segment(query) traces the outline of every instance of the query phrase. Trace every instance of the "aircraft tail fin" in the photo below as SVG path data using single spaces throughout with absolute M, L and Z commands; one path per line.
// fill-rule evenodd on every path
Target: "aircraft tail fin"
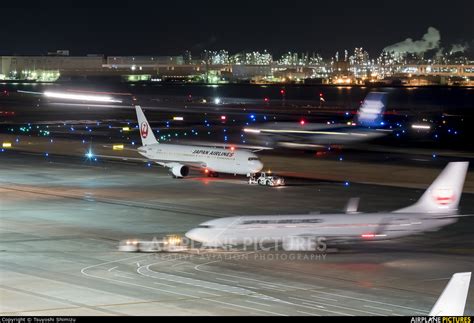
M 381 92 L 370 92 L 366 96 L 359 109 L 357 119 L 357 123 L 362 126 L 369 127 L 373 127 L 380 126 L 383 120 L 383 113 L 385 109 L 386 105 L 386 101 L 387 93 Z
M 469 162 L 450 162 L 438 176 L 416 203 L 405 208 L 395 211 L 395 213 L 423 213 L 446 214 L 452 214 L 457 212 L 459 202 L 461 197 L 465 179 L 469 164 Z
M 471 276 L 471 272 L 465 272 L 461 273 L 456 273 L 453 275 L 432 309 L 429 314 L 429 316 L 463 316 L 468 293 Z
M 136 105 L 135 107 L 136 111 L 139 128 L 140 135 L 142 142 L 143 146 L 145 146 L 158 143 L 154 135 L 153 131 L 148 122 L 140 106 Z

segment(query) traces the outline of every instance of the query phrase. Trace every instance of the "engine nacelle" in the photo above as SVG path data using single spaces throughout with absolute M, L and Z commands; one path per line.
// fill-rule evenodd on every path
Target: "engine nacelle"
M 187 176 L 189 173 L 189 167 L 180 164 L 176 164 L 170 169 L 173 176 L 179 178 Z

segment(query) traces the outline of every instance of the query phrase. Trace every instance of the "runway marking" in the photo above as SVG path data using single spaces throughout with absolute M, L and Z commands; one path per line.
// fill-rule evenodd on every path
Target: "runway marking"
M 314 307 L 320 309 L 325 309 L 326 307 L 319 305 L 314 304 L 305 302 L 302 302 L 303 305 L 306 305 Z
M 339 315 L 348 316 L 355 316 L 353 315 L 341 312 L 328 310 L 328 309 L 317 308 L 312 306 L 310 306 L 299 304 L 294 303 L 293 305 L 295 306 L 307 308 L 314 309 L 321 311 L 323 311 Z
M 358 297 L 353 297 L 339 294 L 326 292 L 318 291 L 313 291 L 313 292 L 331 295 L 334 296 L 352 299 L 359 300 L 360 302 L 360 300 L 373 303 L 387 305 L 406 309 L 413 310 L 420 313 L 424 314 L 428 313 L 424 310 L 422 310 L 410 307 L 403 306 L 394 304 L 371 300 Z
M 264 288 L 270 289 L 278 291 L 284 292 L 287 290 L 283 289 L 277 288 L 272 285 L 264 283 L 259 283 L 259 285 L 260 285 Z
M 142 288 L 150 289 L 163 292 L 168 293 L 195 299 L 200 297 L 198 297 L 187 294 L 171 291 L 142 285 L 110 278 L 97 276 L 86 272 L 88 270 L 92 268 L 96 268 L 107 264 L 114 263 L 131 259 L 148 256 L 150 255 L 141 255 L 139 256 L 129 257 L 117 260 L 111 261 L 106 262 L 95 265 L 88 266 L 81 269 L 81 273 L 85 276 L 103 280 L 111 281 L 117 283 L 125 284 Z
M 253 301 L 247 300 L 244 301 L 250 303 L 251 303 L 263 306 L 271 307 L 271 306 L 270 304 L 266 304 Z
M 231 280 L 220 278 L 214 278 L 217 280 L 225 281 L 233 283 L 238 285 L 239 283 L 239 282 Z
M 327 300 L 331 301 L 338 302 L 338 300 L 329 298 L 321 297 L 314 295 L 310 295 L 310 297 L 321 299 Z
M 178 270 L 174 269 L 175 272 L 177 272 L 190 275 L 197 275 L 194 273 L 192 273 Z
M 204 291 L 197 291 L 200 293 L 209 295 L 219 297 L 223 296 L 221 295 L 212 293 Z
M 312 316 L 321 316 L 317 314 L 316 314 L 303 311 L 299 311 L 299 310 L 296 312 L 300 313 Z
M 234 275 L 227 274 L 201 269 L 199 267 L 203 266 L 222 261 L 223 260 L 215 260 L 217 261 L 212 261 L 205 263 L 197 265 L 193 268 L 197 271 L 203 272 L 215 275 L 219 275 L 224 276 L 231 277 L 239 279 L 243 279 L 247 280 L 254 281 L 261 283 L 268 283 L 266 282 L 261 280 L 245 277 Z M 309 290 L 309 288 L 301 288 L 284 284 L 278 283 L 269 283 L 272 285 L 284 287 L 288 288 L 291 290 L 297 289 L 300 290 Z M 313 287 L 316 288 L 316 286 Z
M 115 272 L 114 276 L 125 278 L 135 280 L 135 278 L 127 276 L 128 275 L 123 275 L 116 273 Z
M 176 288 L 175 284 L 173 287 L 173 285 L 165 284 L 166 283 L 153 282 L 154 284 L 161 285 L 173 288 Z
M 323 306 L 322 305 L 333 307 L 344 309 L 352 311 L 360 312 L 366 314 L 376 315 L 379 316 L 383 314 L 371 312 L 357 309 L 356 308 L 348 307 L 340 305 L 329 304 L 327 303 L 317 302 L 310 300 L 293 297 L 289 297 L 289 298 L 301 301 L 304 303 L 309 303 L 309 305 Z
M 119 266 L 114 266 L 116 267 L 113 267 L 109 269 L 108 268 L 108 272 L 110 272 Z
M 362 305 L 365 307 L 376 309 L 382 310 L 385 311 L 393 312 L 393 310 L 385 308 L 378 307 L 374 306 L 366 305 Z
M 207 301 L 210 301 L 218 303 L 232 306 L 246 309 L 250 310 L 257 311 L 270 314 L 281 316 L 287 316 L 289 315 L 273 312 L 264 310 L 250 307 L 245 306 L 241 305 L 234 304 L 221 301 L 218 301 L 213 299 L 203 298 Z

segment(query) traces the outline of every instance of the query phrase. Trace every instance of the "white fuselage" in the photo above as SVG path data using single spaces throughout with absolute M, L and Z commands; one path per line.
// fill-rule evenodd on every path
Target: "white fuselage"
M 245 175 L 259 172 L 263 167 L 262 163 L 255 154 L 244 150 L 236 150 L 185 145 L 165 144 L 153 144 L 138 148 L 139 153 L 149 159 L 156 160 L 161 164 L 172 164 L 174 163 L 186 165 L 193 165 L 199 168 L 207 169 L 212 172 Z
M 280 242 L 289 237 L 310 237 L 325 238 L 329 241 L 364 240 L 381 240 L 402 237 L 422 232 L 436 230 L 441 227 L 455 222 L 458 218 L 442 216 L 438 217 L 432 214 L 372 213 L 366 214 L 289 215 L 283 216 L 247 216 L 222 218 L 205 222 L 198 227 L 187 232 L 186 236 L 191 239 L 212 246 L 219 246 L 249 244 L 261 241 L 272 242 Z

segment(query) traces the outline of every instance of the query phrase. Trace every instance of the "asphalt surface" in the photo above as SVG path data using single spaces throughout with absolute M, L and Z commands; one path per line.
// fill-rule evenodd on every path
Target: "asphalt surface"
M 1 315 L 318 315 L 427 315 L 453 272 L 472 271 L 473 265 L 474 243 L 472 239 L 473 218 L 467 217 L 441 231 L 396 241 L 343 246 L 323 253 L 270 251 L 192 251 L 180 253 L 124 253 L 117 250 L 118 241 L 129 238 L 150 239 L 172 233 L 181 234 L 200 223 L 215 217 L 244 214 L 281 214 L 341 211 L 349 197 L 361 196 L 360 210 L 368 212 L 395 209 L 409 204 L 421 194 L 421 190 L 396 187 L 358 184 L 347 187 L 338 182 L 289 178 L 287 187 L 276 189 L 247 185 L 243 178 L 225 177 L 208 179 L 197 174 L 182 180 L 172 179 L 164 169 L 117 161 L 90 162 L 78 157 L 59 157 L 10 152 L 0 154 L 0 189 L 1 193 L 0 250 L 2 257 L 0 264 L 1 293 L 0 310 Z M 464 194 L 460 204 L 464 214 L 474 211 L 474 194 Z M 474 314 L 472 287 L 465 314 Z

